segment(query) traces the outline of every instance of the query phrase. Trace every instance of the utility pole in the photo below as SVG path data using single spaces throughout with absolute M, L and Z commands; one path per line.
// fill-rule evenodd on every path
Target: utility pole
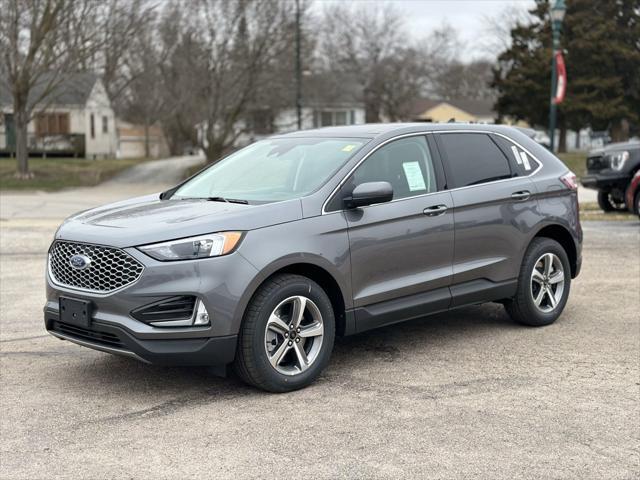
M 552 46 L 552 71 L 549 120 L 549 128 L 550 148 L 553 153 L 554 149 L 554 143 L 556 126 L 557 106 L 555 99 L 557 87 L 557 82 L 556 53 L 560 48 L 560 32 L 566 9 L 564 0 L 556 0 L 550 12 L 553 41 Z
M 302 130 L 302 76 L 301 53 L 301 23 L 300 0 L 296 0 L 296 78 L 296 102 L 297 124 L 297 129 Z

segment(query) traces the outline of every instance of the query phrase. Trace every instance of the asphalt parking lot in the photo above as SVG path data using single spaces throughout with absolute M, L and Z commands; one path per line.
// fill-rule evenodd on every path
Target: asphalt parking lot
M 525 328 L 512 323 L 499 305 L 471 307 L 338 340 L 330 367 L 316 384 L 305 390 L 283 395 L 266 394 L 243 385 L 237 379 L 212 377 L 206 369 L 160 368 L 82 348 L 46 335 L 42 324 L 45 254 L 57 221 L 51 217 L 3 220 L 0 250 L 0 323 L 1 411 L 0 478 L 15 479 L 66 478 L 338 478 L 622 478 L 640 478 L 640 224 L 636 222 L 585 223 L 584 265 L 582 275 L 575 281 L 566 311 L 555 325 L 541 329 Z

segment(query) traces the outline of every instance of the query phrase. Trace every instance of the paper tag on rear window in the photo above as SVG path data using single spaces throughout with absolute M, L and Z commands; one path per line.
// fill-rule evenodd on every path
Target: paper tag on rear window
M 520 165 L 522 164 L 522 160 L 516 147 L 512 145 L 511 148 L 515 158 L 518 164 Z
M 523 151 L 520 152 L 522 159 L 522 161 L 524 165 L 525 170 L 527 170 L 527 171 L 531 170 L 531 167 L 527 154 Z
M 355 147 L 356 149 L 356 145 L 347 145 L 341 149 L 345 152 L 351 152 Z
M 410 191 L 426 190 L 426 187 L 423 175 L 418 161 L 415 162 L 409 162 L 403 163 L 403 167 L 404 171 Z

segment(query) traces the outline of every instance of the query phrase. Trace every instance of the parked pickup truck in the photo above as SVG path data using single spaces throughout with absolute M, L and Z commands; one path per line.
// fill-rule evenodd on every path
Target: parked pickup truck
M 634 140 L 623 143 L 613 143 L 601 148 L 589 152 L 586 162 L 587 170 L 587 175 L 582 178 L 582 183 L 584 187 L 598 190 L 598 203 L 601 209 L 606 212 L 613 211 L 626 211 L 629 207 L 625 201 L 625 193 L 634 175 L 640 168 L 640 141 Z

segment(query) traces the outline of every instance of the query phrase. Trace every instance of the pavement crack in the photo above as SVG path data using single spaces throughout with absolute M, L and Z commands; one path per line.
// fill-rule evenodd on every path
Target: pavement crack
M 33 336 L 14 338 L 12 339 L 0 340 L 0 343 L 9 343 L 13 342 L 29 340 L 33 339 L 49 337 L 51 335 L 45 334 L 41 335 Z

